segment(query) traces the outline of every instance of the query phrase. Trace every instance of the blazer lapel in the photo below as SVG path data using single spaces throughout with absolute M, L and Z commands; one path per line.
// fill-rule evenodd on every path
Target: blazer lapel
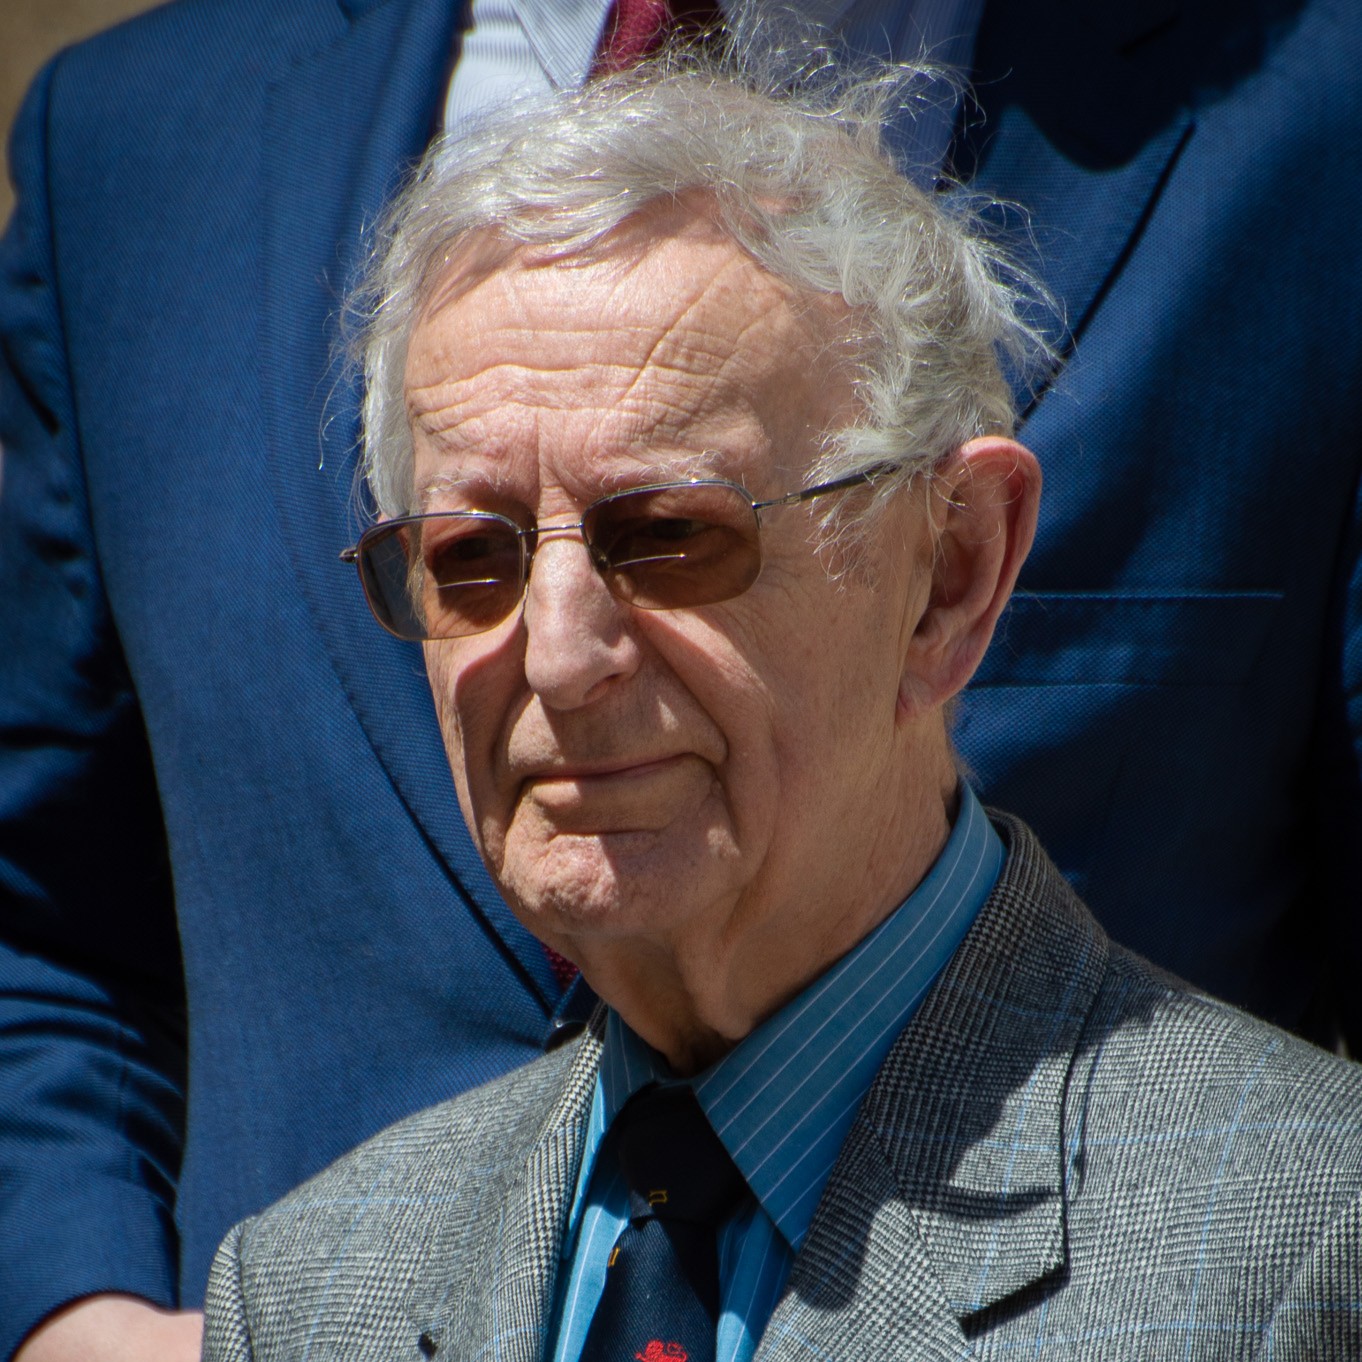
M 896 1355 L 956 1359 L 966 1353 L 971 1317 L 1060 1271 L 1064 1266 L 1065 1100 L 1071 1060 L 1106 966 L 1107 938 L 1058 875 L 1023 824 L 994 815 L 1011 848 L 1004 875 L 951 963 L 895 1046 L 866 1098 L 758 1352 L 762 1359 L 863 1356 L 866 1338 L 894 1341 Z
M 757 1349 L 757 1362 L 807 1362 L 813 1358 L 845 1361 L 873 1356 L 903 1357 L 925 1362 L 959 1359 L 969 1348 L 955 1312 L 943 1292 L 921 1231 L 884 1151 L 859 1121 L 844 1147 L 813 1224 Z
M 543 1126 L 502 1203 L 487 1207 L 481 1243 L 459 1248 L 457 1273 L 447 1256 L 432 1248 L 409 1300 L 415 1333 L 424 1356 L 448 1359 L 495 1357 L 504 1362 L 538 1362 L 544 1354 L 567 1221 L 574 1194 L 599 1064 L 604 1011 L 600 1009 L 584 1035 L 555 1099 L 548 1103 Z
M 427 688 L 419 648 L 390 639 L 370 619 L 352 570 L 338 562 L 339 551 L 355 539 L 360 523 L 356 462 L 358 390 L 339 358 L 342 302 L 362 259 L 366 230 L 430 139 L 450 67 L 456 6 L 445 0 L 350 0 L 315 4 L 269 88 L 262 137 L 261 316 L 258 340 L 270 451 L 271 489 L 294 571 L 333 667 L 379 760 L 411 813 L 454 876 L 457 890 L 510 949 L 545 1001 L 557 996 L 543 951 L 505 907 L 470 842 L 460 815 Z
M 992 213 L 1015 247 L 1023 240 L 1024 263 L 1043 280 L 1061 309 L 1062 324 L 1044 328 L 1064 360 L 1134 241 L 1192 128 L 1193 70 L 1200 35 L 1183 0 L 1139 0 L 1127 5 L 1092 5 L 1089 0 L 1050 0 L 1045 5 L 989 0 L 975 50 L 976 108 L 965 117 L 955 152 L 956 171 L 975 189 L 1007 203 L 1019 204 L 1029 222 L 1029 233 L 1021 234 L 1015 210 L 996 208 Z M 1035 395 L 1019 386 L 1018 399 L 1023 410 Z

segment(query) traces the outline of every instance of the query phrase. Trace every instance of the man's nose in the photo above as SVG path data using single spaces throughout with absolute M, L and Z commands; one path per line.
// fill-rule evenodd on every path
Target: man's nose
M 640 650 L 630 625 L 631 608 L 614 598 L 593 564 L 579 532 L 542 535 L 531 565 L 523 612 L 526 641 L 525 670 L 530 687 L 550 709 L 571 709 L 593 702 L 614 682 L 631 676 L 639 665 Z

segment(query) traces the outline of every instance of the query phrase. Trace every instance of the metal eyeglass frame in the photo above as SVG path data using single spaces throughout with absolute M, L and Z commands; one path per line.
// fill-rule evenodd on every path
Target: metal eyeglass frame
M 747 488 L 731 480 L 695 478 L 625 488 L 601 497 L 588 504 L 578 521 L 551 525 L 522 527 L 502 513 L 471 509 L 458 512 L 440 511 L 415 513 L 382 521 L 368 529 L 355 544 L 339 552 L 339 561 L 355 564 L 360 573 L 362 588 L 375 620 L 386 630 L 405 640 L 384 622 L 370 600 L 359 559 L 368 538 L 392 533 L 401 526 L 457 515 L 495 519 L 513 529 L 521 545 L 521 597 L 527 587 L 535 553 L 545 537 L 580 532 L 594 568 L 603 574 L 610 564 L 599 555 L 584 532 L 584 524 L 598 508 L 622 498 L 689 487 L 723 487 L 735 491 L 751 508 L 760 533 L 760 511 L 803 503 L 836 492 L 874 483 L 878 479 L 903 471 L 901 464 L 886 461 L 829 481 L 764 500 L 754 500 Z M 751 582 L 735 596 L 750 588 Z

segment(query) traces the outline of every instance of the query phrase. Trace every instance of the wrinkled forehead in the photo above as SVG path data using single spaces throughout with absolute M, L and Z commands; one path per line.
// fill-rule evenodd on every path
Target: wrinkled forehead
M 706 190 L 687 190 L 663 199 L 653 199 L 598 232 L 558 240 L 553 231 L 553 213 L 548 209 L 504 227 L 482 226 L 464 232 L 436 252 L 425 264 L 417 291 L 415 314 L 417 321 L 462 297 L 495 274 L 560 265 L 567 268 L 594 266 L 625 273 L 669 245 L 682 245 L 699 255 L 707 249 L 714 255 L 738 253 L 760 271 L 756 261 L 740 247 L 715 196 Z M 816 309 L 821 303 L 834 311 L 841 299 L 809 294 L 806 304 Z M 798 291 L 786 284 L 791 296 Z
M 495 448 L 499 440 L 588 439 L 611 451 L 627 445 L 670 477 L 692 456 L 709 461 L 696 472 L 713 473 L 712 452 L 730 445 L 758 455 L 762 446 L 803 454 L 835 426 L 851 419 L 852 387 L 842 339 L 848 310 L 839 297 L 802 292 L 764 269 L 726 233 L 713 215 L 672 203 L 635 215 L 591 249 L 566 255 L 482 234 L 458 245 L 429 290 L 413 331 L 407 358 L 405 402 L 418 458 L 417 489 L 431 476 L 448 477 L 450 461 L 462 450 Z

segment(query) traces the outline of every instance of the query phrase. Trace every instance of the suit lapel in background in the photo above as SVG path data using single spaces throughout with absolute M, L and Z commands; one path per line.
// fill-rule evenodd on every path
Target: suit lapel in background
M 858 1356 L 857 1339 L 893 1340 L 896 1353 L 924 1358 L 958 1358 L 966 1354 L 969 1319 L 1064 1268 L 1065 1105 L 1072 1058 L 1106 967 L 1107 940 L 1020 823 L 995 816 L 1012 854 L 983 912 L 876 1077 L 836 1166 L 760 1351 L 761 1359 Z
M 426 1252 L 411 1300 L 413 1327 L 424 1355 L 448 1362 L 466 1358 L 496 1358 L 503 1362 L 541 1362 L 546 1348 L 565 1230 L 575 1190 L 601 1055 L 604 1010 L 599 1008 L 581 1041 L 556 1099 L 548 1103 L 543 1124 L 506 1196 L 486 1209 L 481 1243 L 458 1249 L 457 1268 L 439 1253 Z
M 1016 212 L 998 208 L 991 215 L 1060 304 L 1063 325 L 1045 327 L 1063 360 L 1135 241 L 1191 129 L 1195 62 L 1203 36 L 1194 18 L 1201 0 L 1137 0 L 1127 5 L 1094 5 L 1088 0 L 1052 0 L 1042 5 L 990 0 L 983 17 L 975 53 L 976 109 L 966 117 L 955 151 L 956 170 L 973 189 L 1022 208 L 1030 224 L 1025 238 Z M 1019 405 L 1025 410 L 1031 395 L 1018 386 Z
M 385 636 L 369 616 L 352 569 L 337 561 L 340 550 L 354 541 L 359 525 L 356 467 L 358 390 L 337 358 L 342 302 L 363 254 L 364 234 L 430 138 L 448 76 L 457 6 L 448 0 L 321 0 L 309 10 L 312 25 L 282 62 L 267 98 L 263 152 L 264 199 L 261 214 L 261 314 L 259 340 L 273 495 L 294 570 L 340 681 L 380 761 L 416 822 L 456 879 L 460 891 L 517 961 L 547 1006 L 556 995 L 543 950 L 515 920 L 495 891 L 463 825 L 427 688 L 420 649 Z

